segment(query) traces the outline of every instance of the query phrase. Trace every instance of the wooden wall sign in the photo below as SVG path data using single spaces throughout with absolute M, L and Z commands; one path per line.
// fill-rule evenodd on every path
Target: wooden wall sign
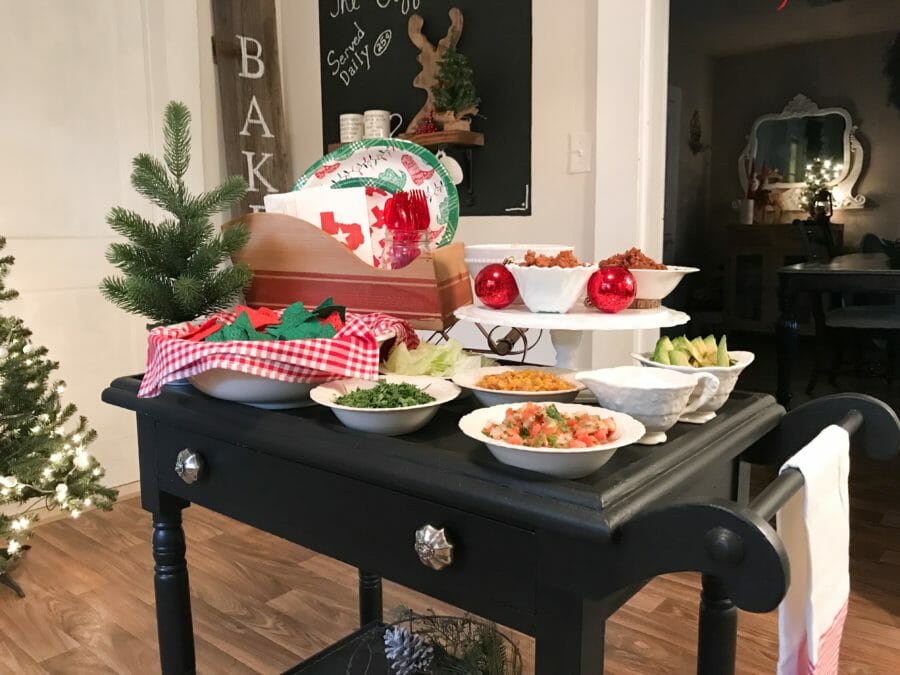
M 217 66 L 225 145 L 227 172 L 243 175 L 251 188 L 244 199 L 233 208 L 233 215 L 262 210 L 264 194 L 288 191 L 293 183 L 287 152 L 274 0 L 212 0 L 214 29 L 213 44 L 215 62 Z

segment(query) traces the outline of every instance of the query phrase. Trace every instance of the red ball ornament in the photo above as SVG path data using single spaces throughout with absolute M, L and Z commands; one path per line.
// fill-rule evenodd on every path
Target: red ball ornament
M 476 295 L 483 304 L 492 309 L 503 309 L 513 302 L 519 293 L 514 277 L 504 264 L 495 263 L 486 266 L 477 274 L 474 286 Z
M 616 313 L 629 306 L 635 298 L 636 290 L 636 284 L 633 275 L 625 267 L 611 266 L 609 267 L 602 267 L 591 275 L 588 282 L 587 289 L 588 299 L 594 307 L 605 313 Z

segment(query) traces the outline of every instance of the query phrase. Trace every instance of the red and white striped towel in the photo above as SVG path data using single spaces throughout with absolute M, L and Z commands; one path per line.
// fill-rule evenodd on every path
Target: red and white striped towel
M 379 339 L 389 336 L 406 343 L 409 348 L 415 348 L 419 342 L 417 335 L 407 322 L 382 313 L 360 315 L 347 313 L 346 323 L 334 337 L 326 339 L 193 342 L 182 338 L 192 330 L 188 324 L 156 328 L 149 333 L 147 367 L 138 393 L 138 397 L 153 397 L 160 393 L 162 385 L 216 368 L 233 370 L 287 382 L 321 382 L 342 377 L 377 378 L 379 362 Z M 228 324 L 237 317 L 234 313 L 220 313 L 220 317 Z
M 778 675 L 837 675 L 839 652 L 849 596 L 849 512 L 848 489 L 849 461 L 849 435 L 842 427 L 832 425 L 823 430 L 818 436 L 783 465 L 781 471 L 791 468 L 799 469 L 804 477 L 804 488 L 791 498 L 777 515 L 777 529 L 785 545 L 790 561 L 791 579 L 789 589 L 779 608 L 779 650 Z

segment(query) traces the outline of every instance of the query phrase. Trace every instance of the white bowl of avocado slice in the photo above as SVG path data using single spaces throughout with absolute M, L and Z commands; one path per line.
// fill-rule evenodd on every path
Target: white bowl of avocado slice
M 706 372 L 714 375 L 720 380 L 719 389 L 713 397 L 694 412 L 683 415 L 679 420 L 683 422 L 700 423 L 709 421 L 728 399 L 735 386 L 742 371 L 753 362 L 755 355 L 750 351 L 728 351 L 725 335 L 718 341 L 712 336 L 690 340 L 682 336 L 671 340 L 666 337 L 660 338 L 654 353 L 638 354 L 633 352 L 632 357 L 644 366 L 668 369 L 684 373 Z

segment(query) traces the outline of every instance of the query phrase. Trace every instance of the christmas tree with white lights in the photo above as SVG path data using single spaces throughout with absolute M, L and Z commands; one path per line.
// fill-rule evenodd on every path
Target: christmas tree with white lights
M 50 379 L 59 364 L 46 358 L 48 349 L 31 343 L 31 333 L 20 318 L 0 313 L 0 508 L 0 581 L 22 594 L 17 585 L 9 576 L 10 566 L 28 547 L 26 543 L 36 518 L 33 510 L 43 505 L 50 509 L 60 508 L 76 518 L 86 508 L 111 509 L 118 492 L 100 484 L 105 471 L 85 449 L 97 436 L 84 417 L 73 420 L 77 407 L 61 402 L 66 383 Z M 2 256 L 0 260 L 0 302 L 16 298 L 18 293 L 5 287 L 4 281 L 14 261 L 13 256 Z M 6 240 L 0 236 L 0 252 L 6 247 Z

